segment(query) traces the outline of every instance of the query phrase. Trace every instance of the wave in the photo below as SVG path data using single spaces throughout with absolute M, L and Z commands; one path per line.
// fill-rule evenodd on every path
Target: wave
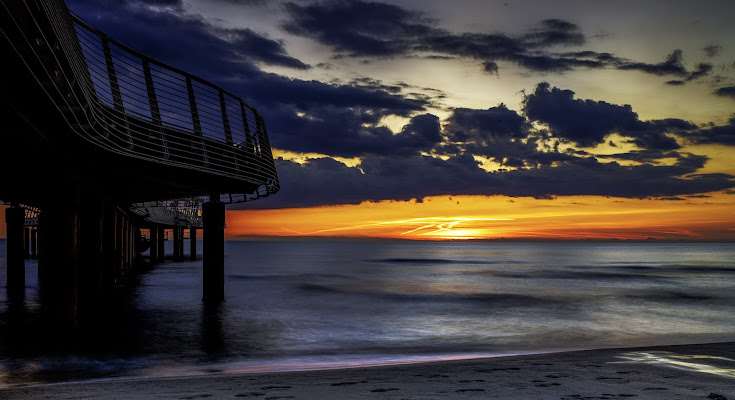
M 462 302 L 478 302 L 494 304 L 501 303 L 505 305 L 519 305 L 517 306 L 546 304 L 558 301 L 543 297 L 505 293 L 471 293 L 451 292 L 445 291 L 433 293 L 423 292 L 410 293 L 402 292 L 392 292 L 377 290 L 366 290 L 361 288 L 349 289 L 311 283 L 304 283 L 297 286 L 301 290 L 325 293 L 335 293 L 374 297 L 396 301 L 409 301 L 424 302 L 428 301 L 453 302 L 457 301 Z
M 514 260 L 459 260 L 435 258 L 387 258 L 385 259 L 371 259 L 365 261 L 372 262 L 398 264 L 455 264 L 460 265 L 464 264 L 479 265 L 512 264 L 525 264 L 525 262 Z

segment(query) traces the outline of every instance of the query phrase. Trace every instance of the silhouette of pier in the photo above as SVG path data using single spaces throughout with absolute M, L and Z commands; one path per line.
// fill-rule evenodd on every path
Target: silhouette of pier
M 203 234 L 203 300 L 214 303 L 224 298 L 224 253 L 225 204 L 255 200 L 275 193 L 280 188 L 263 119 L 253 107 L 225 89 L 131 49 L 71 14 L 62 0 L 6 0 L 0 4 L 0 54 L 4 55 L 0 82 L 0 201 L 12 206 L 6 209 L 7 237 L 7 296 L 22 299 L 25 286 L 25 258 L 38 257 L 40 293 L 50 315 L 74 323 L 96 304 L 106 291 L 127 281 L 141 261 L 141 253 L 150 248 L 148 262 L 154 264 L 166 260 L 163 244 L 169 230 L 174 244 L 173 260 L 185 260 L 185 231 L 190 237 L 189 259 L 196 259 L 197 231 Z

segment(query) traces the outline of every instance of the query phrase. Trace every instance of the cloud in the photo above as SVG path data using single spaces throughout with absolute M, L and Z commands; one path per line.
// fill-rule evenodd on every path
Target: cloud
M 476 161 L 469 155 L 451 157 L 445 160 L 426 156 L 395 157 L 370 156 L 358 167 L 349 167 L 333 159 L 315 159 L 303 165 L 280 159 L 276 162 L 283 189 L 267 201 L 246 204 L 248 208 L 277 208 L 345 204 L 358 204 L 364 201 L 396 200 L 403 201 L 441 195 L 500 195 L 545 198 L 570 195 L 599 195 L 634 198 L 669 197 L 715 191 L 735 187 L 734 177 L 724 174 L 695 174 L 704 164 L 707 157 L 683 154 L 675 165 L 661 166 L 646 164 L 638 166 L 623 166 L 616 163 L 600 163 L 593 157 L 575 159 L 553 167 L 504 171 L 489 173 L 479 168 Z
M 630 138 L 631 142 L 644 149 L 676 149 L 680 147 L 675 138 L 666 133 L 692 130 L 697 128 L 688 122 L 676 119 L 653 121 L 641 121 L 630 105 L 616 105 L 601 101 L 574 99 L 574 91 L 550 87 L 549 83 L 540 83 L 532 94 L 526 95 L 523 105 L 523 111 L 530 120 L 547 124 L 554 136 L 583 147 L 591 147 L 603 143 L 608 135 L 616 133 Z
M 707 46 L 703 48 L 703 50 L 708 58 L 712 58 L 715 57 L 720 54 L 722 50 L 722 46 L 714 44 Z
M 690 71 L 683 65 L 683 53 L 681 49 L 676 49 L 666 57 L 666 60 L 657 64 L 651 64 L 639 62 L 623 61 L 615 61 L 616 68 L 623 70 L 636 70 L 660 76 L 678 76 L 683 78 L 687 81 L 694 80 L 707 75 L 714 67 L 708 63 L 699 63 L 694 71 Z M 679 81 L 673 81 L 673 84 L 678 84 Z
M 455 109 L 452 115 L 448 118 L 444 127 L 444 133 L 448 141 L 436 150 L 443 154 L 469 154 L 487 157 L 504 166 L 512 168 L 535 167 L 543 165 L 549 165 L 554 162 L 568 159 L 568 155 L 553 151 L 542 151 L 540 142 L 544 137 L 542 132 L 534 131 L 528 120 L 523 116 L 501 104 L 501 105 L 484 110 L 461 108 Z
M 735 86 L 730 86 L 726 87 L 722 87 L 716 90 L 715 92 L 718 96 L 729 97 L 735 99 Z
M 636 70 L 656 75 L 680 77 L 684 81 L 696 79 L 709 73 L 713 67 L 709 64 L 701 63 L 691 72 L 683 65 L 683 52 L 675 49 L 662 63 L 652 64 L 624 59 L 609 53 L 599 53 L 587 50 L 557 54 L 551 51 L 554 47 L 567 46 L 580 46 L 586 44 L 586 38 L 577 24 L 561 19 L 546 19 L 526 32 L 513 36 L 500 33 L 486 33 L 452 32 L 439 28 L 437 21 L 421 14 L 395 5 L 375 2 L 336 0 L 305 5 L 287 2 L 286 8 L 289 18 L 283 25 L 284 29 L 293 34 L 309 37 L 333 49 L 339 57 L 390 57 L 419 55 L 434 58 L 461 58 L 481 61 L 484 73 L 498 74 L 498 61 L 508 61 L 534 72 L 566 72 L 579 68 Z
M 337 2 L 302 5 L 294 3 L 286 3 L 286 9 L 291 19 L 283 25 L 285 30 L 293 34 L 309 36 L 331 47 L 337 51 L 352 56 L 390 56 L 404 53 L 411 44 L 411 39 L 421 35 L 433 34 L 432 22 L 419 14 L 391 4 L 359 1 L 339 1 Z
M 333 107 L 314 108 L 306 115 L 301 116 L 294 110 L 287 107 L 269 108 L 262 113 L 268 124 L 268 130 L 279 134 L 271 134 L 271 143 L 277 148 L 301 152 L 314 152 L 345 157 L 354 157 L 369 154 L 398 155 L 416 154 L 421 151 L 429 151 L 442 141 L 438 116 L 423 114 L 412 117 L 407 125 L 399 132 L 394 134 L 389 128 L 378 124 L 379 118 L 367 110 Z
M 687 138 L 694 143 L 701 144 L 719 144 L 731 146 L 735 146 L 735 116 L 730 118 L 728 125 L 716 126 L 711 126 L 687 135 Z
M 199 16 L 187 13 L 180 1 L 157 0 L 135 1 L 108 1 L 70 0 L 67 5 L 81 17 L 117 40 L 143 53 L 191 71 L 211 75 L 235 75 L 251 73 L 257 70 L 254 63 L 260 63 L 297 69 L 306 69 L 310 67 L 287 53 L 282 42 L 270 39 L 249 29 L 233 29 L 212 25 Z M 151 10 L 151 6 L 166 6 Z

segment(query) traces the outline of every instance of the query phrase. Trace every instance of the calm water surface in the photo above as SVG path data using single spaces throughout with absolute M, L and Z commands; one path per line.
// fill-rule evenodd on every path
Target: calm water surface
M 140 284 L 115 300 L 102 326 L 70 337 L 54 335 L 38 319 L 37 262 L 26 261 L 28 288 L 24 305 L 9 304 L 5 292 L 5 243 L 0 241 L 0 370 L 0 384 L 59 381 L 113 377 L 179 375 L 228 372 L 324 368 L 622 346 L 735 341 L 735 244 L 602 244 L 311 242 L 226 242 L 226 303 L 212 309 L 201 303 L 201 262 L 166 263 L 139 277 Z

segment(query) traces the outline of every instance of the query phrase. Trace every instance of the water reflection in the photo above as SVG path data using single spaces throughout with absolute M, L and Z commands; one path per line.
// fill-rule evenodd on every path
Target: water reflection
M 203 302 L 202 306 L 201 323 L 201 347 L 203 352 L 211 359 L 227 353 L 227 347 L 224 326 L 224 320 L 225 306 L 223 302 Z

